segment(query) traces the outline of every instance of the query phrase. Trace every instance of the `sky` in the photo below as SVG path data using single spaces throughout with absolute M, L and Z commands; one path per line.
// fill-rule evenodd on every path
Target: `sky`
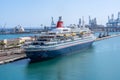
M 59 16 L 62 16 L 64 23 L 64 25 L 75 24 L 77 24 L 80 17 L 81 19 L 83 15 L 84 17 L 86 25 L 88 22 L 88 17 L 91 16 L 91 18 L 97 17 L 97 23 L 105 25 L 105 24 L 107 21 L 108 15 L 114 14 L 116 19 L 117 15 L 117 14 L 120 10 L 120 0 L 0 0 L 0 27 L 5 25 L 6 23 L 6 27 L 15 27 L 16 25 L 20 25 L 24 27 L 40 27 L 41 24 L 48 26 L 50 26 L 51 22 L 51 17 L 53 17 L 55 22 L 57 22 Z

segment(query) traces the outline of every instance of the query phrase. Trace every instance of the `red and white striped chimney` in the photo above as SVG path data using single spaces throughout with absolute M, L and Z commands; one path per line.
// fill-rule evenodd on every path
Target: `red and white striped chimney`
M 58 21 L 57 24 L 57 28 L 63 28 L 63 25 L 62 16 L 60 16 Z

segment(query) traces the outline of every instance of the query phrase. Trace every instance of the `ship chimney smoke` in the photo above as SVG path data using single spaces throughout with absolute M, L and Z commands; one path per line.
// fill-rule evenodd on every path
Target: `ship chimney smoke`
M 57 24 L 57 28 L 62 28 L 63 26 L 62 16 L 60 16 L 58 21 Z

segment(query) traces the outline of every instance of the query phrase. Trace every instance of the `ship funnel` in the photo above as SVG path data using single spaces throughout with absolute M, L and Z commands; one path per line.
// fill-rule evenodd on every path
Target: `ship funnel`
M 63 26 L 62 16 L 60 16 L 58 21 L 57 24 L 57 28 L 62 28 Z

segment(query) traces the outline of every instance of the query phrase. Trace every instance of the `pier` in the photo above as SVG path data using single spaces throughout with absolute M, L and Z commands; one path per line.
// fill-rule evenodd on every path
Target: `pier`
M 11 62 L 25 58 L 26 58 L 26 56 L 22 49 L 18 48 L 14 48 L 16 49 L 3 50 L 0 51 L 0 64 L 3 64 Z
M 96 38 L 95 42 L 96 41 L 98 41 L 107 39 L 120 36 L 120 34 L 114 34 L 116 35 L 112 35 L 100 38 Z
M 11 62 L 22 59 L 23 59 L 27 56 L 25 54 L 21 54 L 17 55 L 19 54 L 15 54 L 13 55 L 12 55 L 0 57 L 0 64 L 3 64 Z
M 22 49 L 18 48 L 12 48 L 14 49 L 1 50 L 0 53 L 0 64 L 3 64 L 11 62 L 25 58 L 26 58 L 26 56 Z

